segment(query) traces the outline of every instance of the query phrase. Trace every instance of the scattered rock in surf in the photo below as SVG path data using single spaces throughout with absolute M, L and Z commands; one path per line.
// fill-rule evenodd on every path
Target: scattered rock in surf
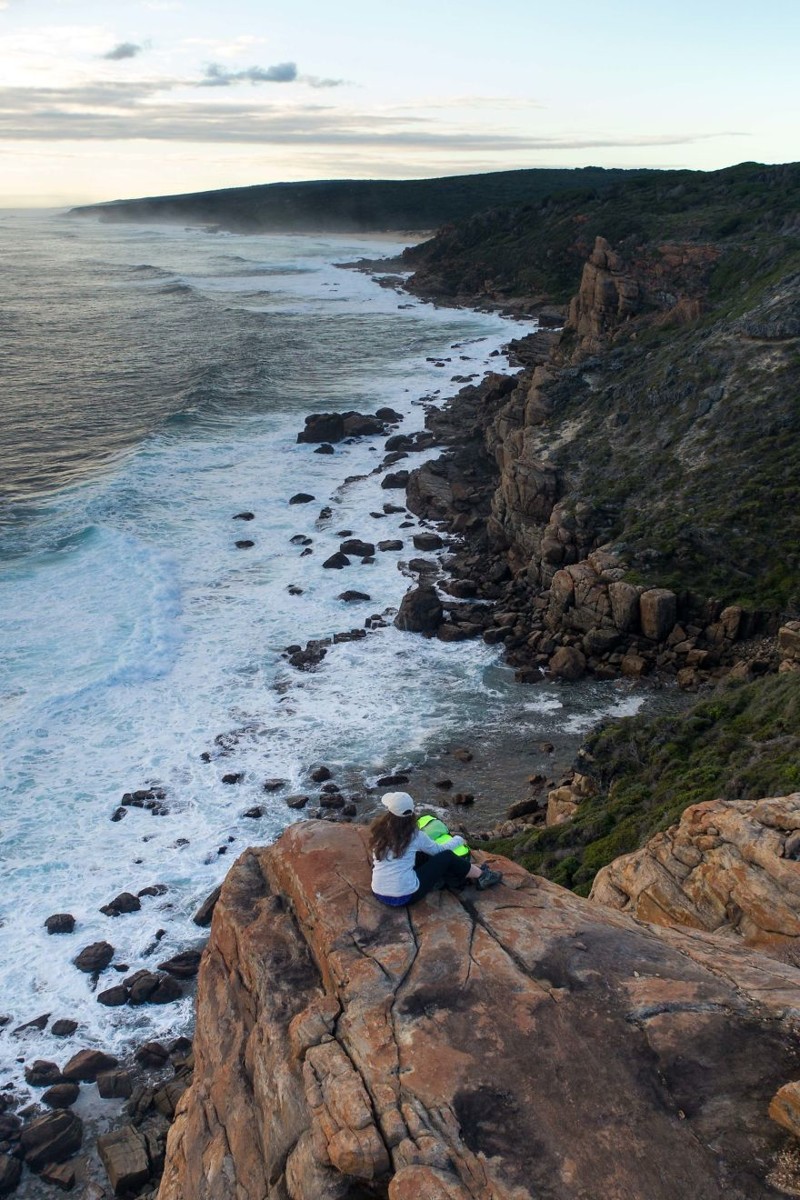
M 207 751 L 205 751 L 200 754 L 200 759 L 205 763 L 210 763 L 212 758 L 211 753 Z
M 41 1101 L 51 1109 L 65 1109 L 71 1107 L 77 1100 L 80 1094 L 80 1085 L 75 1082 L 60 1082 L 55 1084 L 42 1094 Z M 0 1195 L 4 1194 L 0 1184 Z
M 221 885 L 213 890 L 200 906 L 192 918 L 194 923 L 201 927 L 206 927 L 210 925 L 214 909 L 221 893 Z
M 343 415 L 339 413 L 316 413 L 305 417 L 305 427 L 297 436 L 297 443 L 334 443 L 342 440 L 344 436 L 344 422 Z
M 262 806 L 255 806 L 245 811 L 242 815 L 244 818 L 255 819 L 259 819 L 264 816 L 265 810 Z
M 331 644 L 331 639 L 310 640 L 304 649 L 298 646 L 287 648 L 286 652 L 290 664 L 297 669 L 307 671 L 313 669 L 321 663 L 327 653 L 327 646 Z
M 360 640 L 366 637 L 366 629 L 355 629 L 349 631 L 341 632 L 334 634 L 333 641 L 336 644 L 346 643 Z
M 100 1050 L 84 1049 L 75 1054 L 64 1067 L 62 1073 L 64 1080 L 74 1082 L 94 1082 L 100 1073 L 118 1067 L 119 1062 L 116 1057 Z
M 67 1110 L 54 1110 L 38 1118 L 23 1128 L 20 1137 L 20 1143 L 24 1156 L 25 1163 L 35 1172 L 51 1164 L 63 1163 L 80 1149 L 83 1137 L 83 1123 L 77 1115 Z
M 368 594 L 354 590 L 347 590 L 338 595 L 338 599 L 349 603 L 363 601 L 370 601 L 371 597 Z
M 255 544 L 253 540 L 247 539 L 240 539 L 235 542 L 236 548 L 243 549 L 252 548 Z
M 124 914 L 135 912 L 141 910 L 141 902 L 138 897 L 129 892 L 123 892 L 118 895 L 110 902 L 100 908 L 101 912 L 108 916 L 115 917 Z
M 357 815 L 357 809 L 355 804 L 351 802 L 347 802 L 340 811 L 342 816 L 349 817 L 353 817 Z
M 441 790 L 450 790 L 453 785 L 453 781 L 450 779 L 444 778 L 434 782 L 435 787 Z
M 304 591 L 305 590 L 296 585 L 293 584 L 288 586 L 287 590 L 290 595 L 294 596 L 298 596 L 303 594 Z
M 381 615 L 371 615 L 365 622 L 365 628 L 369 630 L 374 630 L 388 627 L 388 623 Z
M 374 555 L 376 546 L 372 543 L 360 540 L 361 539 L 351 538 L 340 543 L 340 553 L 343 555 L 351 555 L 362 558 Z
M 380 435 L 386 433 L 386 422 L 376 415 L 363 414 L 356 412 L 348 412 L 343 414 L 344 437 L 355 437 L 355 438 Z
M 341 569 L 350 565 L 350 559 L 344 554 L 340 552 L 336 552 L 323 562 L 322 567 L 328 569 Z
M 58 913 L 50 916 L 45 920 L 44 924 L 47 930 L 48 934 L 54 935 L 59 934 L 69 934 L 73 932 L 75 925 L 75 919 L 73 915 L 69 913 Z
M 349 529 L 343 529 L 336 532 L 336 536 L 342 538 L 346 538 L 352 535 L 353 531 Z
M 404 420 L 404 416 L 390 407 L 386 406 L 376 410 L 375 416 L 382 421 L 393 424 Z
M 398 489 L 407 487 L 409 477 L 409 473 L 406 469 L 400 471 L 386 474 L 381 482 L 381 489 Z
M 313 540 L 311 537 L 301 534 L 295 534 L 290 539 L 291 544 L 306 546 L 312 544 Z
M 381 787 L 388 787 L 405 784 L 409 782 L 409 775 L 404 773 L 397 773 L 384 776 L 378 779 L 376 786 Z
M 131 1123 L 107 1133 L 100 1135 L 97 1140 L 97 1149 L 115 1195 L 125 1195 L 137 1193 L 150 1178 L 151 1168 L 145 1137 Z
M 20 1181 L 22 1172 L 22 1163 L 16 1158 L 0 1152 L 0 1195 L 4 1196 L 9 1194 L 16 1189 Z
M 443 607 L 436 591 L 431 585 L 422 583 L 418 587 L 410 589 L 403 598 L 394 623 L 399 630 L 431 634 L 437 630 L 443 619 Z
M 341 790 L 337 784 L 331 781 L 324 784 L 320 790 L 324 793 L 331 794 L 335 794 L 340 792 Z
M 143 1043 L 137 1050 L 134 1056 L 137 1062 L 144 1067 L 160 1068 L 166 1065 L 170 1052 L 163 1044 L 154 1041 Z
M 326 506 L 321 509 L 317 519 L 319 521 L 324 521 L 329 519 L 332 517 L 333 513 L 332 509 L 328 506 Z
M 158 883 L 153 885 L 149 885 L 141 889 L 137 893 L 138 898 L 146 897 L 157 897 L 166 894 L 168 890 L 168 886 L 162 883 Z
M 331 809 L 339 809 L 343 808 L 346 802 L 343 796 L 338 793 L 322 793 L 319 798 L 319 803 L 322 808 Z
M 130 1074 L 125 1068 L 101 1073 L 97 1078 L 96 1082 L 98 1093 L 102 1099 L 129 1099 L 133 1090 L 133 1082 Z
M 395 451 L 385 456 L 381 465 L 384 468 L 395 465 L 398 462 L 408 457 L 407 453 L 400 451 Z
M 404 451 L 412 449 L 414 445 L 414 441 L 411 436 L 404 434 L 395 434 L 387 439 L 384 445 L 384 449 L 388 452 Z
M 250 521 L 254 519 L 255 514 L 249 511 L 244 511 L 234 515 L 232 519 L 235 520 Z
M 50 1013 L 46 1013 L 40 1015 L 29 1021 L 17 1027 L 13 1031 L 14 1035 L 19 1035 L 29 1031 L 43 1031 L 46 1027 L 50 1017 Z
M 229 785 L 234 785 L 243 781 L 244 777 L 244 772 L 231 772 L 222 776 L 222 783 Z
M 296 494 L 290 498 L 289 503 L 291 505 L 303 504 L 311 502 L 316 498 L 313 495 L 301 492 Z
M 126 989 L 128 994 L 128 1003 L 133 1006 L 140 1006 L 144 1004 L 163 1004 L 172 1002 L 182 997 L 183 990 L 174 978 L 165 974 L 159 974 L 144 969 L 134 973 L 129 979 L 125 980 L 123 985 Z
M 278 778 L 267 778 L 262 785 L 264 791 L 269 792 L 273 792 L 278 790 L 285 784 L 285 780 Z
M 119 822 L 127 816 L 127 808 L 119 806 L 121 807 L 116 808 L 110 819 L 113 822 Z
M 318 783 L 322 783 L 331 780 L 332 776 L 331 770 L 326 765 L 322 765 L 310 771 L 310 777 L 313 782 Z
M 304 808 L 310 798 L 305 795 L 294 795 L 286 798 L 286 803 L 289 808 L 297 810 Z
M 383 510 L 385 514 L 390 515 L 404 513 L 406 512 L 405 507 L 388 502 L 383 505 Z
M 301 551 L 300 557 L 305 557 L 313 554 L 313 548 L 308 547 Z
M 110 964 L 114 954 L 114 947 L 104 940 L 89 945 L 82 950 L 73 961 L 75 966 L 80 970 L 86 973 L 94 973 L 102 971 Z
M 385 519 L 386 514 L 382 512 L 377 512 L 373 511 L 369 514 L 371 518 L 378 519 Z
M 55 1062 L 38 1059 L 24 1068 L 24 1075 L 27 1083 L 33 1087 L 46 1087 L 62 1081 L 61 1070 Z
M 458 747 L 450 751 L 452 757 L 458 761 L 464 763 L 470 763 L 473 759 L 473 753 L 467 749 L 462 747 Z
M 53 1036 L 60 1037 L 69 1037 L 78 1029 L 78 1022 L 71 1019 L 58 1019 L 52 1024 L 50 1032 Z
M 181 952 L 158 964 L 158 969 L 179 979 L 188 979 L 196 976 L 198 971 L 202 952 L 196 949 L 190 949 Z
M 410 528 L 414 526 L 414 520 L 406 520 L 408 521 L 401 522 L 399 528 L 403 529 L 404 528 Z
M 413 535 L 412 540 L 416 549 L 426 552 L 438 549 L 444 546 L 444 541 L 438 534 L 427 532 L 422 532 Z
M 163 803 L 167 793 L 162 788 L 150 788 L 148 789 L 139 789 L 133 792 L 125 793 L 122 798 L 121 803 L 123 807 L 133 807 L 146 809 L 154 815 L 167 815 L 168 809 Z
M 331 455 L 335 453 L 333 445 L 328 442 L 322 442 L 314 451 L 314 453 L 319 454 Z
M 382 552 L 403 550 L 404 545 L 403 539 L 388 539 L 378 543 L 378 550 Z
M 474 795 L 470 793 L 461 793 L 459 792 L 454 795 L 452 803 L 457 806 L 471 806 L 475 801 Z
M 99 993 L 96 998 L 97 1002 L 107 1007 L 120 1007 L 128 1004 L 128 992 L 124 985 L 120 984 L 114 986 Z

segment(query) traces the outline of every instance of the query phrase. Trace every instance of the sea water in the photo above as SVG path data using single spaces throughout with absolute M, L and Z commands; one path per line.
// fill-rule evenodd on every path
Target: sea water
M 609 711 L 631 711 L 638 702 L 605 684 L 574 690 L 517 686 L 495 650 L 479 642 L 447 644 L 399 632 L 390 620 L 412 580 L 406 564 L 415 555 L 405 513 L 373 516 L 404 493 L 381 489 L 382 437 L 341 443 L 327 456 L 295 440 L 309 412 L 390 406 L 403 415 L 402 432 L 422 429 L 426 409 L 459 389 L 451 377 L 509 368 L 501 347 L 532 327 L 494 314 L 433 307 L 336 263 L 397 253 L 398 241 L 349 237 L 239 236 L 173 227 L 109 226 L 56 214 L 0 214 L 2 411 L 0 542 L 0 1018 L 0 1085 L 19 1083 L 25 1060 L 66 1056 L 91 1044 L 122 1054 L 141 1041 L 188 1029 L 192 1001 L 136 1008 L 104 1008 L 95 995 L 122 977 L 109 968 L 97 983 L 71 962 L 82 947 L 102 939 L 113 943 L 116 964 L 139 970 L 203 940 L 191 916 L 246 845 L 273 840 L 296 814 L 284 802 L 292 793 L 315 794 L 308 768 L 323 762 L 359 785 L 363 812 L 379 775 L 423 760 L 432 746 L 517 725 L 535 739 L 563 721 L 583 729 Z M 362 640 L 332 645 L 318 669 L 301 673 L 286 662 L 284 647 L 359 627 L 374 613 L 388 622 Z M 405 548 L 341 570 L 322 569 L 347 530 L 367 541 L 402 539 Z M 165 791 L 165 816 L 129 807 L 123 820 L 111 821 L 125 792 L 154 787 Z M 113 918 L 98 911 L 120 891 L 137 892 L 156 883 L 167 891 L 142 898 L 142 911 Z M 59 1043 L 48 1031 L 14 1031 L 43 1014 L 80 1022 L 75 1036 Z M 43 921 L 58 911 L 76 916 L 74 934 L 49 936 Z M 366 592 L 370 600 L 350 605 L 338 597 L 346 588 Z M 262 790 L 268 777 L 285 781 L 275 794 Z M 298 491 L 314 495 L 309 504 L 288 503 Z M 242 814 L 255 805 L 264 811 L 259 822 Z M 414 467 L 431 451 L 399 464 Z

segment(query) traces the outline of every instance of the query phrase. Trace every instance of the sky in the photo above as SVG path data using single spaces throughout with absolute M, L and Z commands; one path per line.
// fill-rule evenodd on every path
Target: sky
M 329 178 L 414 178 L 529 167 L 598 166 L 715 169 L 744 161 L 783 162 L 800 160 L 800 4 L 795 0 L 668 0 L 608 1 L 568 0 L 281 0 L 0 0 L 0 206 L 59 205 L 289 180 Z

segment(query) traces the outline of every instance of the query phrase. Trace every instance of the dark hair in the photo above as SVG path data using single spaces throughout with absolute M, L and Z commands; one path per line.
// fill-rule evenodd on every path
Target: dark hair
M 399 816 L 387 811 L 372 823 L 370 833 L 370 849 L 376 859 L 383 860 L 390 851 L 395 858 L 401 857 L 408 846 L 416 829 L 416 818 L 413 812 Z

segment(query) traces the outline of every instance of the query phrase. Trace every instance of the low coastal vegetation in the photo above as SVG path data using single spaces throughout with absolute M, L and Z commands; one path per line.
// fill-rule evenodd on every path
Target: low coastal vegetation
M 677 822 L 686 807 L 717 798 L 751 800 L 800 790 L 800 672 L 791 672 L 741 685 L 729 684 L 679 714 L 629 718 L 602 726 L 589 737 L 580 758 L 580 769 L 590 775 L 598 787 L 597 794 L 582 801 L 574 818 L 564 824 L 535 829 L 487 844 L 492 851 L 511 857 L 530 870 L 587 896 L 597 871 L 619 856 L 642 847 L 654 834 Z

